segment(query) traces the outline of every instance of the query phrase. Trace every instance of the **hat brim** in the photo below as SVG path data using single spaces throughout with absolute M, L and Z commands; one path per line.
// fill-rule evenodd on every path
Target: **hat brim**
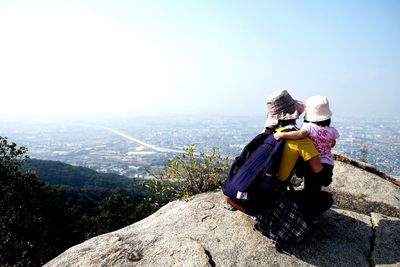
M 332 113 L 330 110 L 327 114 L 317 115 L 312 114 L 312 115 L 306 113 L 305 118 L 305 120 L 312 122 L 319 122 L 327 120 L 331 118 L 332 114 Z
M 305 109 L 305 103 L 301 101 L 295 99 L 295 103 L 293 108 L 292 106 L 292 112 L 284 112 L 276 114 L 271 115 L 269 112 L 267 118 L 265 125 L 266 127 L 275 126 L 278 124 L 279 120 L 285 120 L 298 119 Z

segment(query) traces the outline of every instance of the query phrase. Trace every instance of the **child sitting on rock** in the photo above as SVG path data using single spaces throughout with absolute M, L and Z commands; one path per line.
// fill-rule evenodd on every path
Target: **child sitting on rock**
M 326 181 L 322 182 L 322 185 L 327 186 L 330 184 L 333 171 L 334 160 L 330 149 L 335 146 L 336 140 L 340 135 L 336 128 L 330 126 L 332 113 L 329 107 L 329 103 L 327 98 L 323 96 L 311 96 L 306 102 L 306 110 L 304 122 L 300 130 L 288 132 L 278 132 L 274 133 L 274 138 L 277 140 L 282 139 L 302 139 L 308 136 L 312 141 L 315 147 L 318 151 L 320 160 L 324 167 L 328 169 L 331 177 Z M 321 191 L 321 182 L 313 181 L 312 177 L 308 177 L 310 182 L 305 183 L 305 190 L 314 191 Z M 304 173 L 305 176 L 312 176 L 312 172 L 306 170 L 305 168 Z

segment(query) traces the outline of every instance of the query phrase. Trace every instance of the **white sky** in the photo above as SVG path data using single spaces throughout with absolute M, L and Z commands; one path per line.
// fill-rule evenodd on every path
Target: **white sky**
M 196 113 L 205 114 L 266 114 L 265 101 L 268 94 L 279 88 L 286 88 L 296 98 L 305 99 L 312 95 L 326 95 L 330 100 L 335 115 L 371 115 L 399 117 L 398 102 L 400 94 L 400 1 L 262 1 L 121 1 L 1 1 L 0 6 L 0 114 L 75 114 L 90 112 L 131 112 L 135 114 Z
M 42 113 L 63 113 L 123 111 L 135 109 L 139 110 L 154 102 L 160 102 L 176 84 L 181 71 L 181 66 L 159 47 L 155 46 L 139 36 L 114 23 L 90 16 L 64 6 L 24 7 L 8 8 L 0 17 L 0 35 L 5 42 L 0 42 L 0 53 L 1 91 L 8 97 L 2 101 L 1 112 Z M 16 110 L 16 102 L 21 109 Z

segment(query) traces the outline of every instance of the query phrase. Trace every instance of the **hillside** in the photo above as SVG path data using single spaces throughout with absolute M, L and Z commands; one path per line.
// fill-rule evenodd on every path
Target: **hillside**
M 94 187 L 111 189 L 112 188 L 124 188 L 131 185 L 132 180 L 126 177 L 120 175 L 109 173 L 99 173 L 89 168 L 78 166 L 74 166 L 59 161 L 55 161 L 34 159 L 25 159 L 23 163 L 23 170 L 34 170 L 38 175 L 41 182 L 53 185 L 63 185 L 81 187 Z
M 320 217 L 317 223 L 311 226 L 310 236 L 293 248 L 290 255 L 278 253 L 267 238 L 254 229 L 254 220 L 239 211 L 234 212 L 224 209 L 224 198 L 220 191 L 201 194 L 193 197 L 188 201 L 177 200 L 168 204 L 152 215 L 143 220 L 122 229 L 93 238 L 66 251 L 45 265 L 46 267 L 59 266 L 307 266 L 311 265 L 320 266 L 398 266 L 400 262 L 400 201 L 400 187 L 376 174 L 349 163 L 336 161 L 333 182 L 329 189 L 334 195 L 335 205 Z
M 88 168 L 79 166 L 75 166 L 57 161 L 33 159 L 24 159 L 22 166 L 23 171 L 31 170 L 36 173 L 40 182 L 54 186 L 64 197 L 67 201 L 83 213 L 94 214 L 98 208 L 99 203 L 105 198 L 113 194 L 119 194 L 127 196 L 135 203 L 141 203 L 146 198 L 152 197 L 154 195 L 152 191 L 139 184 L 141 180 L 133 180 L 120 175 L 107 173 L 100 173 Z

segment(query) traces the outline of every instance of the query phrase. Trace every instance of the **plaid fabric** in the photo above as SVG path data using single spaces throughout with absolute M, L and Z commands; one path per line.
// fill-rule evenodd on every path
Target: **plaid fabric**
M 257 222 L 262 225 L 263 229 L 262 233 L 274 241 L 278 245 L 283 243 L 287 244 L 290 242 L 299 242 L 308 231 L 307 223 L 304 220 L 302 214 L 300 213 L 296 204 L 293 200 L 289 198 L 285 192 L 282 192 L 277 198 L 271 208 L 264 212 L 256 215 Z

